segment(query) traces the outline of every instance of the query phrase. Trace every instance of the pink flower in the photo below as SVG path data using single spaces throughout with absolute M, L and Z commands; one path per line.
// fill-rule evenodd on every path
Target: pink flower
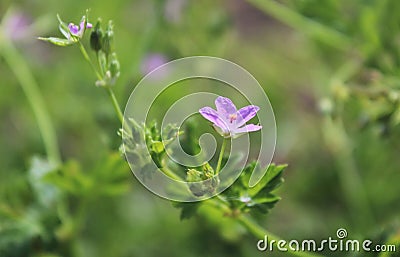
M 253 124 L 245 125 L 245 123 L 255 116 L 259 108 L 258 106 L 250 105 L 237 110 L 236 107 L 230 99 L 225 97 L 220 96 L 215 100 L 216 110 L 210 107 L 204 107 L 199 110 L 200 114 L 205 118 L 213 123 L 214 128 L 224 137 L 231 137 L 235 138 L 241 135 L 246 133 L 260 130 L 262 126 Z
M 86 28 L 85 27 L 85 17 L 83 17 L 82 21 L 81 21 L 79 26 L 72 23 L 69 23 L 68 28 L 70 33 L 75 36 L 78 37 L 82 37 L 85 30 L 87 28 L 92 28 L 92 24 L 90 23 L 86 23 Z

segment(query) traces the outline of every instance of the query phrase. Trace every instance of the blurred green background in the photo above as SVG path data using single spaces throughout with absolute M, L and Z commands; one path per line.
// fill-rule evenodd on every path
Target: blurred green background
M 123 106 L 133 88 L 150 68 L 177 58 L 196 55 L 218 56 L 233 61 L 248 70 L 264 87 L 274 109 L 277 124 L 278 138 L 274 163 L 288 163 L 289 167 L 284 175 L 286 182 L 280 190 L 281 200 L 268 216 L 256 217 L 262 226 L 286 239 L 319 238 L 334 236 L 338 227 L 346 228 L 352 238 L 375 238 L 381 242 L 399 242 L 400 185 L 400 2 L 395 0 L 323 0 L 248 0 L 195 1 L 191 0 L 111 1 L 14 1 L 0 0 L 1 29 L 0 34 L 0 127 L 1 133 L 0 168 L 0 256 L 262 256 L 266 254 L 255 249 L 257 240 L 233 220 L 203 207 L 195 218 L 179 221 L 179 211 L 167 201 L 156 197 L 139 184 L 118 154 L 120 139 L 117 135 L 119 124 L 106 93 L 94 86 L 95 76 L 75 46 L 61 48 L 36 40 L 38 36 L 59 36 L 56 14 L 60 14 L 64 21 L 78 23 L 86 8 L 90 9 L 89 20 L 94 23 L 100 16 L 104 21 L 113 20 L 115 27 L 115 48 L 121 64 L 121 76 L 114 89 L 117 97 Z M 46 152 L 35 116 L 21 83 L 30 73 L 37 84 L 54 127 L 66 176 L 75 176 L 79 182 L 55 189 L 37 178 L 47 169 Z M 341 256 L 345 254 L 328 252 L 326 256 Z M 58 196 L 62 203 L 52 204 Z M 89 45 L 87 35 L 82 42 Z

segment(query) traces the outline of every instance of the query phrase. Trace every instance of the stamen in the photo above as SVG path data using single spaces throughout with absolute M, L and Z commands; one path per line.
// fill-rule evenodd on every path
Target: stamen
M 232 122 L 237 119 L 237 114 L 230 114 L 229 117 L 230 123 L 234 123 Z

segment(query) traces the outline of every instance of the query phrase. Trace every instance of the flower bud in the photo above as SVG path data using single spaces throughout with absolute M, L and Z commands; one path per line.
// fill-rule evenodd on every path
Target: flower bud
M 92 32 L 90 36 L 90 45 L 93 50 L 97 52 L 101 50 L 102 49 L 103 33 L 102 29 L 101 28 L 101 21 L 100 18 L 96 24 L 95 28 Z
M 151 150 L 154 152 L 158 154 L 163 152 L 164 150 L 164 144 L 162 142 L 158 141 L 153 141 L 155 142 L 152 142 L 151 146 Z
M 109 21 L 109 23 L 105 32 L 103 39 L 102 50 L 108 55 L 113 52 L 113 37 L 114 39 L 113 25 L 112 21 Z
M 111 76 L 112 78 L 116 78 L 119 77 L 120 71 L 120 66 L 119 62 L 115 53 L 114 52 L 111 56 L 110 65 L 110 69 Z
M 202 166 L 202 171 L 200 171 L 193 169 L 188 169 L 186 178 L 187 182 L 191 182 L 189 186 L 190 191 L 191 191 L 194 196 L 199 197 L 203 196 L 207 194 L 213 194 L 218 186 L 220 182 L 218 177 L 213 177 L 214 171 L 211 166 L 207 163 Z

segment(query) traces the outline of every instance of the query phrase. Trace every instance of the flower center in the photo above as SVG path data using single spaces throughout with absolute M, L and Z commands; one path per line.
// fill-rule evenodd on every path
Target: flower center
M 237 114 L 230 114 L 229 117 L 230 123 L 234 123 L 232 122 L 235 121 L 237 118 Z

